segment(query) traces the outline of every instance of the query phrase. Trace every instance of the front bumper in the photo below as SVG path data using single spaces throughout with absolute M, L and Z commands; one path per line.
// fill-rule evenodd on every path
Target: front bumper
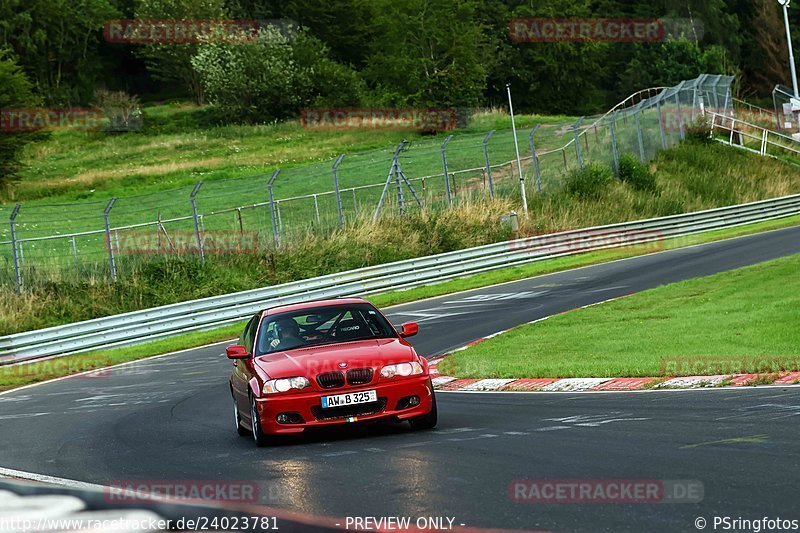
M 309 428 L 332 426 L 357 422 L 387 419 L 404 420 L 425 415 L 431 411 L 433 403 L 433 391 L 430 376 L 425 375 L 394 381 L 382 382 L 356 387 L 344 387 L 325 391 L 299 392 L 266 396 L 255 399 L 263 431 L 269 434 L 284 434 L 299 433 Z M 321 409 L 321 398 L 324 396 L 363 391 L 375 389 L 381 405 L 368 406 L 365 410 L 378 411 L 367 414 L 330 419 L 318 419 L 322 412 L 325 418 L 331 413 Z M 284 424 L 278 422 L 276 418 L 280 413 L 299 413 L 303 421 L 299 423 Z M 397 409 L 399 400 L 411 396 L 418 396 L 420 400 L 419 405 Z

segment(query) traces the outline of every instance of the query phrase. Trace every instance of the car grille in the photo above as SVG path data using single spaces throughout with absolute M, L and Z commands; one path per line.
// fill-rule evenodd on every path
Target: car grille
M 359 368 L 355 369 L 352 369 L 347 372 L 347 382 L 351 385 L 360 385 L 368 383 L 372 381 L 374 372 L 372 368 Z
M 324 388 L 333 388 L 340 387 L 344 386 L 345 382 L 345 378 L 343 373 L 338 371 L 333 371 L 319 374 L 316 379 L 319 385 Z
M 388 400 L 384 397 L 381 397 L 375 402 L 330 408 L 324 409 L 320 406 L 312 406 L 311 411 L 315 418 L 320 421 L 326 421 L 346 418 L 351 417 L 364 416 L 376 414 L 384 411 Z

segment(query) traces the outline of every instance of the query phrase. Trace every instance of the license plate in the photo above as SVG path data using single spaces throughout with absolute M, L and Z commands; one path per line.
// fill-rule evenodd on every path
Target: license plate
M 321 402 L 323 408 L 332 408 L 365 403 L 376 402 L 377 400 L 377 394 L 375 390 L 368 390 L 370 391 L 356 392 L 322 397 Z

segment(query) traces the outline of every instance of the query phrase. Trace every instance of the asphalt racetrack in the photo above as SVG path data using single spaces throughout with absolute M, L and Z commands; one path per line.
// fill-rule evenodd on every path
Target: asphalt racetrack
M 800 388 L 782 387 L 618 393 L 438 393 L 440 424 L 434 431 L 413 432 L 405 425 L 352 426 L 295 438 L 277 446 L 260 449 L 234 431 L 228 385 L 230 362 L 223 357 L 224 343 L 112 369 L 98 377 L 77 377 L 0 395 L 0 467 L 102 484 L 117 480 L 254 480 L 260 482 L 263 503 L 310 514 L 333 516 L 445 516 L 469 527 L 566 531 L 697 531 L 694 520 L 703 516 L 710 531 L 714 517 L 800 519 L 798 475 L 800 471 Z M 395 307 L 386 311 L 395 324 L 411 319 L 420 323 L 420 335 L 412 339 L 421 355 L 436 355 L 497 331 L 558 312 L 680 280 L 707 275 L 800 252 L 800 231 L 797 227 L 568 271 Z M 508 488 L 519 479 L 580 480 L 688 480 L 703 485 L 700 503 L 571 503 L 545 504 L 513 501 Z

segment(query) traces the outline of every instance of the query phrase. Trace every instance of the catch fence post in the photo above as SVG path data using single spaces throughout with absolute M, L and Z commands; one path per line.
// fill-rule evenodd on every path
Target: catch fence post
M 109 261 L 111 276 L 113 281 L 117 282 L 117 271 L 110 231 L 109 214 L 115 203 L 117 198 L 113 197 L 110 200 L 104 210 L 105 239 L 109 256 Z
M 202 180 L 197 182 L 193 190 L 190 194 L 190 202 L 192 210 L 193 221 L 195 230 L 195 234 L 197 242 L 198 250 L 201 259 L 204 263 L 204 253 L 202 236 L 199 223 L 196 204 L 196 196 L 204 182 Z

